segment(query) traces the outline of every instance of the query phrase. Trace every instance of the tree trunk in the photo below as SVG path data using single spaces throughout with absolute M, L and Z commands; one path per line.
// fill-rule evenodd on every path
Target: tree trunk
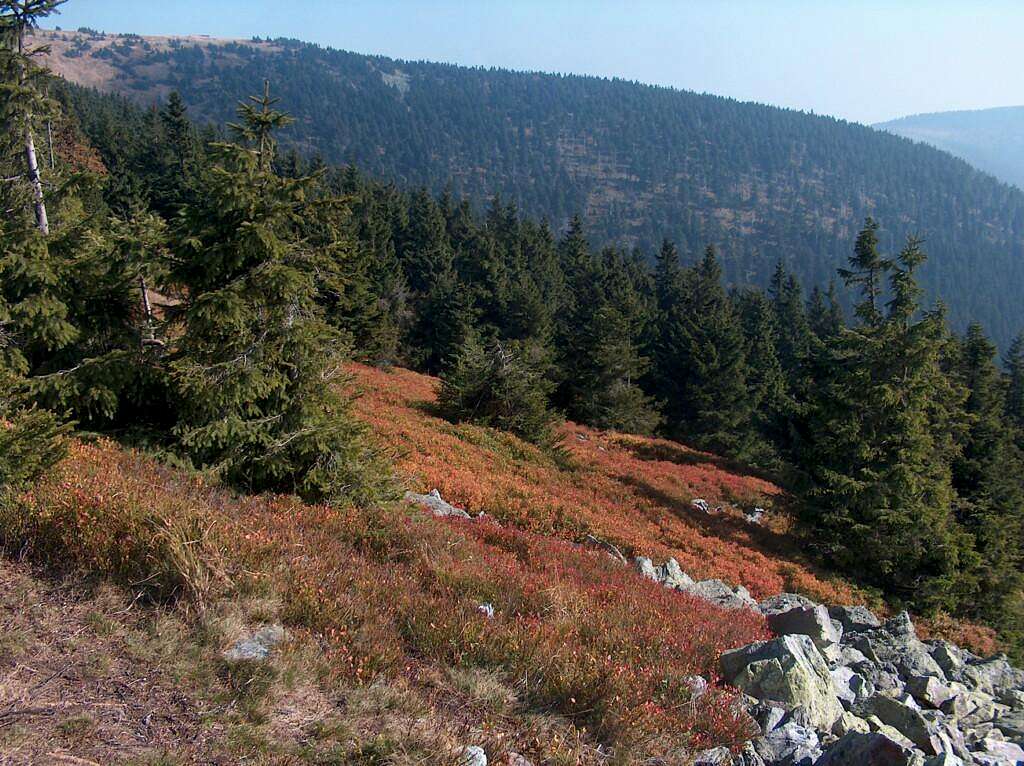
M 25 113 L 25 154 L 29 180 L 33 187 L 34 204 L 37 226 L 44 236 L 49 234 L 49 226 L 42 185 L 38 165 L 35 147 L 31 129 L 31 113 Z M 20 61 L 21 71 L 20 75 L 21 84 L 24 85 L 25 76 L 24 71 L 24 45 L 25 25 L 23 21 L 18 30 L 18 54 Z
M 39 230 L 45 235 L 49 235 L 49 227 L 41 180 L 38 167 L 35 147 L 30 127 L 26 124 L 25 133 L 25 153 L 28 170 L 28 176 L 33 188 L 35 214 Z

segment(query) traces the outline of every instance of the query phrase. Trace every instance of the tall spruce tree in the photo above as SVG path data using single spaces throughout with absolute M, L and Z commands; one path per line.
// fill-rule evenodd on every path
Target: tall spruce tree
M 290 120 L 275 108 L 268 90 L 239 107 L 238 142 L 213 146 L 214 165 L 201 178 L 199 192 L 183 209 L 173 228 L 173 277 L 184 289 L 185 301 L 180 310 L 171 367 L 183 403 L 177 432 L 181 447 L 197 464 L 212 467 L 233 482 L 252 489 L 271 488 L 295 491 L 305 496 L 367 501 L 379 486 L 379 469 L 341 386 L 346 382 L 342 366 L 347 349 L 344 336 L 325 320 L 319 290 L 324 275 L 337 271 L 336 254 L 306 242 L 301 235 L 316 178 L 283 179 L 273 171 L 274 130 Z M 339 200 L 317 200 L 317 204 L 344 204 Z
M 817 348 L 812 364 L 816 381 L 803 426 L 811 437 L 801 458 L 807 476 L 806 509 L 819 546 L 830 560 L 921 608 L 956 607 L 972 589 L 970 580 L 975 564 L 970 538 L 961 531 L 954 518 L 950 463 L 955 453 L 949 423 L 963 396 L 940 368 L 940 350 L 945 330 L 942 314 L 934 311 L 918 319 L 920 293 L 915 274 L 925 257 L 918 241 L 910 240 L 895 262 L 877 254 L 874 223 L 869 220 L 858 239 L 850 269 L 842 271 L 846 283 L 859 287 L 862 297 L 855 310 L 861 323 Z M 888 274 L 891 297 L 887 312 L 881 304 L 882 279 Z
M 750 457 L 753 444 L 753 431 L 750 420 L 751 400 L 747 386 L 748 372 L 744 350 L 745 342 L 740 321 L 723 286 L 721 269 L 714 247 L 708 246 L 700 262 L 678 281 L 679 300 L 670 300 L 667 313 L 659 318 L 664 335 L 659 350 L 663 354 L 661 374 L 668 404 L 666 425 L 672 435 L 705 449 L 740 458 Z

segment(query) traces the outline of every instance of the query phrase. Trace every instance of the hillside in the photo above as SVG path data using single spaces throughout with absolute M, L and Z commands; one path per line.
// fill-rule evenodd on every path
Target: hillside
M 1009 184 L 1024 188 L 1024 105 L 978 110 L 970 110 L 913 115 L 878 124 L 876 128 L 945 150 Z
M 235 102 L 258 89 L 265 77 L 297 122 L 281 135 L 284 144 L 334 163 L 353 163 L 370 174 L 409 186 L 446 187 L 480 202 L 497 192 L 516 201 L 527 215 L 550 218 L 560 229 L 574 212 L 582 211 L 594 241 L 638 245 L 651 252 L 666 235 L 694 257 L 708 241 L 721 245 L 728 280 L 765 285 L 780 258 L 807 283 L 825 283 L 848 255 L 850 242 L 869 213 L 883 223 L 883 245 L 894 250 L 908 232 L 924 233 L 931 258 L 921 277 L 930 296 L 943 296 L 956 326 L 978 318 L 1002 346 L 1024 325 L 1018 298 L 1024 275 L 1024 196 L 946 154 L 857 124 L 712 96 L 599 78 L 523 73 L 394 60 L 322 48 L 293 41 L 251 42 L 109 36 L 91 32 L 42 33 L 52 47 L 51 68 L 73 81 L 126 95 L 146 106 L 178 89 L 198 120 L 221 123 L 232 118 Z
M 660 561 L 672 555 L 693 575 L 746 585 L 758 598 L 789 589 L 836 601 L 864 603 L 864 594 L 807 566 L 787 528 L 784 498 L 775 486 L 682 445 L 565 425 L 568 465 L 506 434 L 470 425 L 455 426 L 430 414 L 437 382 L 425 375 L 355 366 L 352 371 L 363 396 L 358 407 L 413 489 L 439 487 L 446 498 L 486 517 L 475 521 L 433 519 L 413 507 L 395 505 L 367 511 L 307 505 L 285 495 L 237 496 L 210 482 L 109 442 L 76 443 L 67 459 L 30 491 L 0 507 L 0 543 L 22 563 L 0 562 L 6 616 L 0 637 L 0 750 L 20 762 L 87 763 L 381 763 L 456 762 L 461 745 L 482 744 L 498 764 L 512 751 L 541 762 L 606 763 L 598 742 L 617 746 L 622 764 L 684 748 L 736 745 L 751 734 L 749 721 L 734 707 L 734 692 L 722 684 L 682 705 L 685 678 L 697 672 L 715 682 L 720 651 L 768 635 L 760 615 L 721 609 L 686 593 L 666 590 L 613 561 L 598 547 L 580 546 L 588 534 Z M 228 664 L 220 653 L 267 623 L 282 623 L 287 633 L 270 666 Z M 994 644 L 986 631 L 947 625 L 942 632 L 988 652 Z M 743 517 L 756 503 L 770 508 L 763 527 Z M 712 514 L 694 508 L 696 496 L 708 501 Z M 477 609 L 491 603 L 496 616 L 486 620 Z

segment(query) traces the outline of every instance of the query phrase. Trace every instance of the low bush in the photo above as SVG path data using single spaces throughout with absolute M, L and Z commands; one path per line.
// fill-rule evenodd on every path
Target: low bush
M 175 474 L 173 491 L 156 490 L 154 485 L 172 480 L 170 475 L 136 454 L 117 451 L 108 443 L 89 445 L 76 442 L 71 446 L 69 459 L 61 463 L 43 480 L 22 494 L 9 494 L 0 505 L 0 544 L 8 553 L 63 572 L 83 571 L 116 578 L 156 601 L 183 597 L 201 604 L 225 578 L 223 558 L 218 541 L 218 521 L 210 512 L 196 482 Z

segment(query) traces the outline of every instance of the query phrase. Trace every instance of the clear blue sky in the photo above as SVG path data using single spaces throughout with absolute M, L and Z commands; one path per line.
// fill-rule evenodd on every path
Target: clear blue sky
M 1019 0 L 890 0 L 528 0 L 126 0 L 69 0 L 62 14 L 46 24 L 145 34 L 207 34 L 220 37 L 285 36 L 364 53 L 474 65 L 615 76 L 797 108 L 871 123 L 913 113 L 1024 104 L 1024 3 Z

